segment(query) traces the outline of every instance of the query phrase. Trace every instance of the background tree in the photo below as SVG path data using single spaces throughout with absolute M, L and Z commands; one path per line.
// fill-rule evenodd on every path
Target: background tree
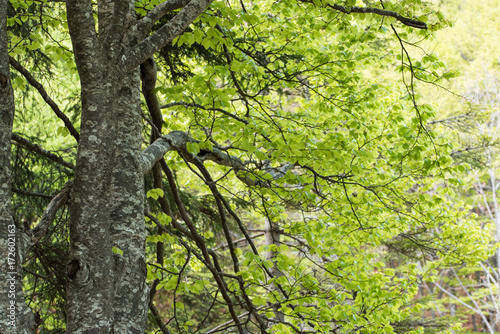
M 7 25 L 7 11 L 8 1 L 0 1 L 0 98 L 3 102 L 0 106 L 0 178 L 0 232 L 4 237 L 0 244 L 2 255 L 1 265 L 2 269 L 0 278 L 2 294 L 0 298 L 2 307 L 0 313 L 0 327 L 4 329 L 18 327 L 19 332 L 33 332 L 35 327 L 33 317 L 23 300 L 21 264 L 22 258 L 17 251 L 22 244 L 19 240 L 22 236 L 17 231 L 12 218 L 11 195 L 10 136 L 12 129 L 15 106 L 8 62 Z

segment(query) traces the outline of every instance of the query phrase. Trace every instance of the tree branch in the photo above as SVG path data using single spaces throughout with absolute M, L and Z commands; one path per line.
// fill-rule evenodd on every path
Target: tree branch
M 12 188 L 12 192 L 23 195 L 34 197 L 46 198 L 47 199 L 52 199 L 54 196 L 46 194 L 35 192 L 31 192 L 15 188 Z
M 213 0 L 191 0 L 179 13 L 166 24 L 157 31 L 137 44 L 126 52 L 121 59 L 117 67 L 125 72 L 127 72 L 135 68 L 144 62 L 156 52 L 172 41 L 173 39 L 181 34 L 210 4 Z M 136 31 L 129 31 L 129 34 L 134 35 L 136 40 L 140 40 L 143 36 Z
M 12 132 L 11 139 L 13 140 L 21 146 L 31 151 L 39 154 L 50 160 L 51 160 L 61 165 L 73 170 L 74 169 L 74 165 L 66 161 L 60 157 L 48 151 L 44 150 L 41 146 L 37 145 L 22 137 Z
M 237 176 L 241 181 L 250 186 L 265 186 L 265 182 L 258 179 L 247 170 L 246 166 L 247 164 L 237 157 L 227 154 L 216 148 L 213 148 L 212 152 L 204 151 L 195 156 L 187 151 L 186 143 L 200 143 L 182 131 L 173 131 L 168 134 L 161 137 L 142 152 L 142 170 L 145 175 L 153 166 L 157 162 L 168 152 L 174 150 L 180 152 L 189 162 L 193 162 L 197 159 L 202 162 L 207 160 L 215 162 L 217 164 L 233 168 Z M 296 165 L 288 163 L 276 168 L 266 166 L 265 170 L 275 179 L 282 177 L 289 170 L 293 169 Z
M 154 304 L 152 300 L 150 300 L 149 307 L 155 321 L 163 334 L 170 334 L 170 332 L 166 326 L 163 322 L 161 315 L 158 310 Z
M 78 143 L 79 140 L 79 134 L 67 116 L 62 112 L 58 106 L 50 97 L 44 88 L 42 84 L 35 79 L 29 72 L 26 68 L 25 68 L 11 56 L 9 56 L 9 63 L 19 72 L 25 77 L 29 84 L 35 88 L 39 92 L 41 96 L 44 100 L 52 109 L 57 116 L 62 120 L 72 136 L 73 136 Z
M 248 124 L 248 121 L 245 120 L 223 109 L 219 108 L 214 108 L 212 107 L 208 108 L 196 103 L 190 103 L 184 102 L 180 101 L 182 102 L 172 102 L 161 106 L 161 109 L 166 109 L 171 107 L 178 106 L 191 107 L 209 111 L 217 111 L 240 122 L 244 124 Z
M 243 243 L 248 242 L 246 237 L 244 237 L 233 241 L 233 244 L 236 245 L 240 243 Z M 228 244 L 226 243 L 227 244 L 222 244 L 214 248 L 213 250 L 216 251 L 220 249 L 221 250 L 225 250 L 223 249 L 228 248 Z M 259 237 L 264 236 L 264 232 L 262 232 L 254 235 L 250 236 L 251 239 L 255 239 Z
M 61 191 L 51 200 L 43 214 L 43 215 L 38 225 L 28 232 L 28 236 L 30 237 L 31 241 L 30 246 L 35 244 L 47 233 L 48 229 L 56 214 L 59 209 L 60 208 L 67 203 L 71 189 L 73 181 L 72 180 L 67 182 Z
M 426 23 L 416 20 L 405 17 L 395 12 L 382 9 L 367 7 L 351 7 L 349 11 L 347 8 L 336 4 L 333 5 L 329 5 L 329 7 L 347 14 L 354 13 L 371 13 L 376 14 L 381 16 L 385 16 L 392 17 L 399 21 L 405 25 L 419 29 L 427 29 Z
M 243 330 L 242 326 L 238 319 L 232 302 L 228 292 L 227 286 L 221 274 L 223 270 L 219 267 L 216 254 L 208 249 L 203 238 L 198 233 L 190 217 L 187 212 L 181 199 L 171 171 L 164 160 L 161 160 L 162 167 L 166 175 L 177 207 L 182 218 L 188 227 L 191 234 L 192 238 L 198 246 L 203 255 L 200 257 L 193 252 L 197 258 L 201 260 L 210 271 L 215 279 L 223 297 L 227 304 L 230 313 L 233 320 L 236 324 L 238 328 L 238 332 L 242 334 Z M 212 262 L 208 254 L 212 255 L 213 263 Z M 184 243 L 179 238 L 179 242 L 184 245 Z M 187 250 L 189 248 L 185 246 Z
M 131 26 L 130 30 L 135 30 L 134 34 L 137 34 L 137 36 L 147 36 L 150 30 L 158 20 L 160 20 L 163 16 L 172 11 L 178 9 L 185 7 L 191 0 L 168 0 L 158 5 L 150 11 L 149 10 L 148 14 Z
M 420 29 L 427 29 L 427 24 L 421 21 L 416 20 L 405 17 L 395 12 L 383 9 L 368 7 L 347 7 L 335 4 L 328 4 L 327 7 L 328 7 L 346 14 L 357 13 L 362 13 L 375 14 L 381 16 L 392 17 L 399 21 L 405 25 L 415 28 Z M 307 0 L 298 0 L 306 3 L 313 3 L 313 1 Z

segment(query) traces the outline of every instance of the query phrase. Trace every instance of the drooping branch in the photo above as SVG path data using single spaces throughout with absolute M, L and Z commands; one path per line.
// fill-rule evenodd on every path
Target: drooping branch
M 74 169 L 74 165 L 66 161 L 60 157 L 46 150 L 24 138 L 12 132 L 11 139 L 17 143 L 21 146 L 31 151 L 41 155 L 48 159 L 53 161 L 63 166 L 73 170 Z
M 203 255 L 199 258 L 211 272 L 216 282 L 227 305 L 232 318 L 236 324 L 239 333 L 244 333 L 243 329 L 234 309 L 230 296 L 229 297 L 227 286 L 221 274 L 222 272 L 218 264 L 217 257 L 214 253 L 209 251 L 203 239 L 198 233 L 190 217 L 187 212 L 181 199 L 171 171 L 164 160 L 161 160 L 162 169 L 165 171 L 176 205 L 182 218 L 188 227 L 193 240 L 198 246 Z M 212 254 L 213 264 L 210 258 L 209 253 Z M 196 255 L 196 251 L 192 253 Z
M 216 185 L 211 176 L 209 172 L 200 160 L 195 162 L 203 176 L 206 184 L 210 189 L 214 197 L 219 214 L 221 225 L 230 251 L 230 255 L 232 259 L 234 268 L 234 272 L 237 273 L 240 271 L 240 267 L 239 262 L 232 239 L 223 205 L 220 197 L 221 197 Z
M 49 227 L 55 216 L 57 212 L 61 207 L 67 203 L 71 189 L 72 181 L 68 181 L 63 188 L 50 202 L 45 210 L 41 219 L 37 226 L 28 232 L 28 236 L 30 237 L 30 245 L 36 244 L 47 232 Z
M 78 143 L 79 139 L 79 134 L 69 119 L 60 109 L 57 104 L 53 101 L 44 88 L 42 84 L 35 79 L 31 74 L 31 73 L 12 57 L 9 57 L 9 62 L 11 66 L 12 66 L 25 77 L 29 84 L 35 88 L 39 92 L 41 96 L 44 100 L 52 109 L 59 119 L 60 118 L 62 120 L 72 136 L 73 136 Z

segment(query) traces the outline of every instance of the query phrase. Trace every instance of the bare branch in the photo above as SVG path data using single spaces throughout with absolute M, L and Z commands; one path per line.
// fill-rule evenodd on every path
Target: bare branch
M 168 182 L 172 191 L 176 205 L 182 218 L 188 227 L 193 239 L 198 246 L 203 255 L 202 257 L 199 257 L 196 252 L 193 252 L 197 258 L 201 260 L 210 271 L 215 279 L 223 297 L 227 304 L 230 313 L 233 320 L 237 325 L 239 333 L 244 333 L 243 329 L 234 309 L 230 296 L 229 297 L 227 286 L 221 274 L 222 272 L 218 264 L 217 256 L 214 252 L 210 252 L 206 246 L 205 242 L 198 233 L 190 217 L 187 213 L 181 199 L 171 171 L 164 160 L 161 160 L 161 164 L 164 171 L 167 176 Z M 209 253 L 212 255 L 213 265 L 210 258 Z M 178 240 L 188 249 L 181 240 Z
M 216 148 L 213 148 L 212 152 L 206 151 L 201 152 L 196 156 L 188 152 L 186 145 L 188 143 L 196 143 L 200 142 L 194 139 L 184 132 L 180 131 L 173 131 L 168 134 L 160 138 L 142 152 L 142 170 L 145 175 L 153 166 L 159 160 L 168 152 L 173 150 L 178 151 L 190 162 L 194 162 L 194 158 L 202 162 L 207 160 L 215 162 L 217 164 L 233 168 L 238 178 L 247 185 L 254 186 L 266 186 L 265 182 L 256 178 L 246 167 L 247 164 L 237 157 L 227 154 Z M 288 163 L 278 168 L 266 167 L 265 171 L 271 175 L 273 180 L 285 175 L 287 171 L 293 169 L 296 165 Z
M 35 244 L 47 233 L 48 229 L 56 214 L 59 209 L 60 208 L 67 203 L 71 189 L 73 181 L 72 180 L 67 182 L 61 191 L 51 200 L 43 214 L 43 215 L 38 225 L 28 232 L 28 234 L 31 238 L 31 245 Z
M 11 139 L 13 140 L 21 146 L 31 151 L 39 154 L 50 160 L 51 160 L 61 165 L 73 170 L 74 169 L 74 165 L 66 161 L 60 157 L 46 150 L 24 138 L 12 132 Z
M 39 92 L 41 96 L 44 100 L 52 109 L 59 119 L 60 118 L 62 120 L 72 136 L 73 136 L 78 143 L 79 140 L 79 134 L 67 116 L 62 112 L 58 106 L 50 97 L 44 88 L 42 84 L 35 79 L 29 72 L 26 68 L 25 68 L 18 62 L 14 58 L 9 56 L 9 63 L 18 71 L 25 77 L 29 84 L 35 88 Z

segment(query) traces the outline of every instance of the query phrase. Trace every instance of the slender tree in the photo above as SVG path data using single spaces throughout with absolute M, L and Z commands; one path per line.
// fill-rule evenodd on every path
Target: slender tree
M 0 101 L 0 157 L 0 232 L 3 237 L 0 243 L 0 251 L 2 255 L 0 262 L 0 286 L 2 292 L 0 298 L 0 327 L 4 333 L 34 333 L 35 325 L 33 314 L 24 301 L 22 285 L 22 259 L 23 236 L 19 232 L 14 224 L 11 205 L 11 167 L 10 163 L 11 143 L 10 145 L 15 107 L 14 96 L 10 76 L 7 33 L 7 15 L 8 1 L 0 1 Z

